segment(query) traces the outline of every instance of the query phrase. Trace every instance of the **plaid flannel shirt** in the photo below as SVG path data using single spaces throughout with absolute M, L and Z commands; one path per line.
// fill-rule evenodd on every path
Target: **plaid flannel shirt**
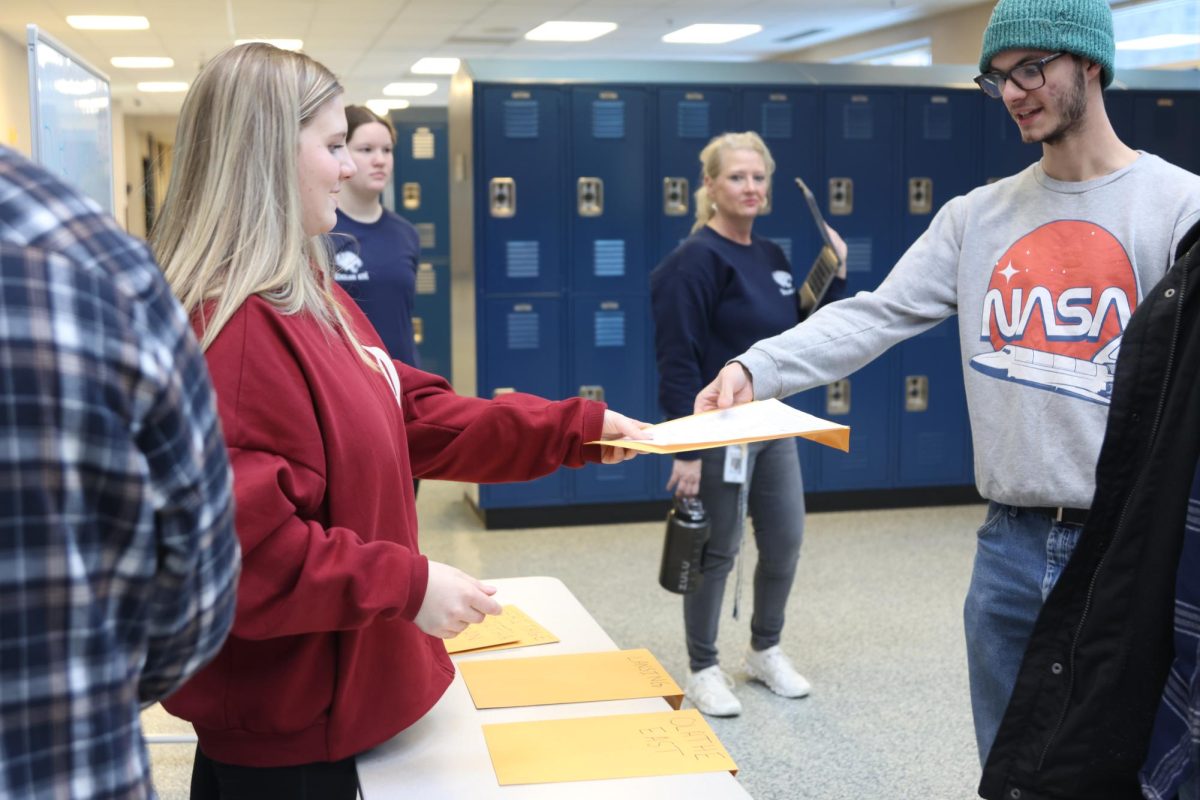
M 0 147 L 0 798 L 135 798 L 155 796 L 138 718 L 141 707 L 172 692 L 217 653 L 232 623 L 240 554 L 233 528 L 231 476 L 206 365 L 186 319 L 145 245 L 127 235 L 91 201 L 10 150 Z
M 1148 755 L 1141 774 L 1143 796 L 1155 800 L 1173 800 L 1187 781 L 1196 784 L 1200 767 L 1200 579 L 1200 465 L 1198 463 L 1189 498 L 1177 576 L 1174 628 L 1175 658 L 1165 686 L 1151 738 Z

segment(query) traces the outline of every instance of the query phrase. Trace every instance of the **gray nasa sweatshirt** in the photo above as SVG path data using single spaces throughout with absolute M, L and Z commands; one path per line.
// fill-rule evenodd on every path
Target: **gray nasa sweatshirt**
M 1131 166 L 1085 183 L 1052 180 L 1037 163 L 1018 174 L 949 201 L 876 289 L 830 304 L 796 327 L 758 343 L 737 359 L 752 375 L 756 399 L 786 396 L 845 377 L 900 342 L 957 313 L 978 490 L 986 498 L 1011 505 L 1089 507 L 1094 489 L 1094 470 L 1104 432 L 1114 369 L 1124 328 L 1143 293 L 1153 287 L 1171 265 L 1178 240 L 1200 216 L 1200 177 L 1143 152 Z

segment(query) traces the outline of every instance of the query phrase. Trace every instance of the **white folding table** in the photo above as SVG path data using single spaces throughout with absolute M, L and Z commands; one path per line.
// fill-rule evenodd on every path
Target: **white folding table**
M 460 674 L 456 676 L 442 698 L 422 719 L 380 746 L 357 757 L 357 766 L 362 800 L 393 800 L 397 798 L 419 798 L 557 800 L 568 796 L 572 800 L 662 800 L 676 797 L 691 800 L 723 800 L 750 797 L 729 772 L 528 785 L 499 786 L 481 729 L 482 724 L 666 711 L 671 707 L 661 698 L 476 710 Z M 497 601 L 517 606 L 560 639 L 559 643 L 455 655 L 454 660 L 526 657 L 618 649 L 615 644 L 562 582 L 551 577 L 528 577 L 485 581 L 498 588 Z

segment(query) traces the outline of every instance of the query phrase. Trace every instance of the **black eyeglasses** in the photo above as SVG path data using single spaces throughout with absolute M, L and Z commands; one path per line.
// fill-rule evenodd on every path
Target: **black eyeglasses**
M 994 98 L 1001 98 L 1006 80 L 1010 80 L 1023 91 L 1033 91 L 1045 85 L 1044 69 L 1046 64 L 1066 54 L 1065 52 L 1057 52 L 1035 61 L 1020 64 L 1008 72 L 994 70 L 978 75 L 974 81 L 987 96 Z

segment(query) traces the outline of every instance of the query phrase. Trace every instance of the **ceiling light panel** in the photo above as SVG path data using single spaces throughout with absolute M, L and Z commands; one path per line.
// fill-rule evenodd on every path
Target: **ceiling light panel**
M 690 44 L 721 44 L 737 40 L 758 33 L 762 30 L 762 26 L 755 24 L 693 24 L 662 36 L 662 41 L 667 43 Z
M 556 21 L 547 21 L 527 32 L 524 36 L 525 40 L 538 41 L 575 42 L 590 41 L 605 35 L 617 29 L 617 24 L 610 22 Z
M 373 112 L 379 116 L 386 117 L 390 110 L 399 110 L 408 108 L 411 104 L 408 100 L 389 98 L 378 98 L 366 101 L 365 105 Z
M 420 97 L 427 96 L 436 92 L 438 88 L 438 84 L 433 82 L 396 82 L 386 85 L 382 90 L 384 95 L 394 97 Z
M 425 57 L 414 63 L 410 69 L 411 74 L 452 75 L 456 73 L 460 64 L 460 59 L 445 57 Z

